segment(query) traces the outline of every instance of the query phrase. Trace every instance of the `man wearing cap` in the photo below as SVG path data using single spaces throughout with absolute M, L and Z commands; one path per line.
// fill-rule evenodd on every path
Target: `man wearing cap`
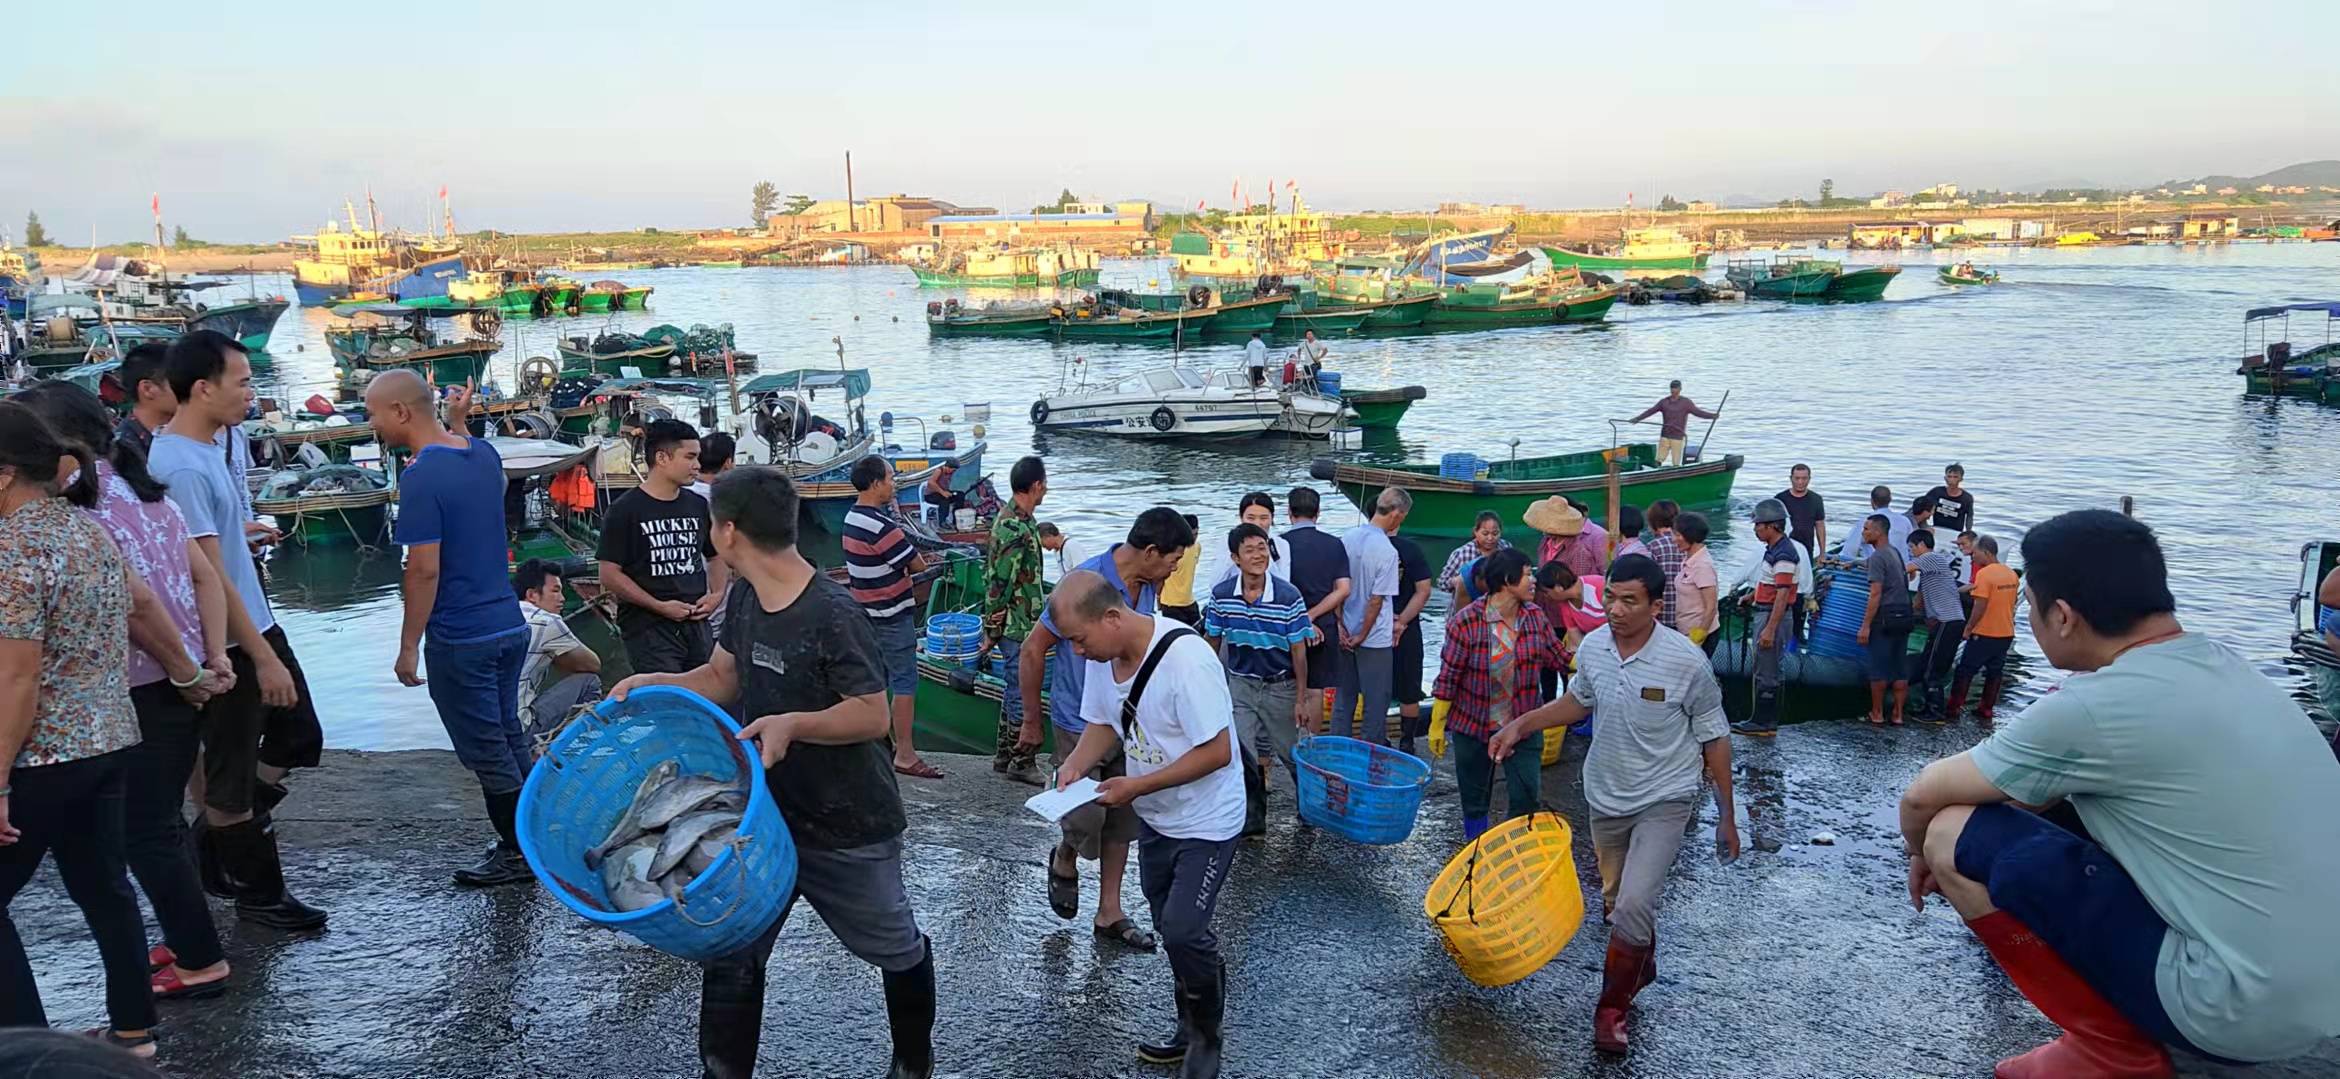
M 1601 543 L 1587 537 L 1587 516 L 1561 496 L 1554 495 L 1533 503 L 1523 515 L 1523 522 L 1546 536 L 1538 551 L 1537 564 L 1557 561 L 1568 566 L 1580 577 L 1602 575 L 1607 561 Z
M 1799 549 L 1788 536 L 1788 518 L 1785 508 L 1777 499 L 1760 500 L 1753 511 L 1754 532 L 1764 546 L 1759 565 L 1757 586 L 1755 591 L 1753 677 L 1756 694 L 1753 715 L 1731 726 L 1740 734 L 1768 738 L 1777 732 L 1782 653 L 1791 634 L 1792 614 L 1798 600 Z
M 1639 422 L 1653 415 L 1660 415 L 1662 422 L 1658 445 L 1658 463 L 1662 466 L 1683 464 L 1686 439 L 1686 423 L 1690 416 L 1713 419 L 1716 414 L 1700 409 L 1682 393 L 1682 384 L 1678 379 L 1669 382 L 1669 394 L 1633 418 L 1631 422 Z

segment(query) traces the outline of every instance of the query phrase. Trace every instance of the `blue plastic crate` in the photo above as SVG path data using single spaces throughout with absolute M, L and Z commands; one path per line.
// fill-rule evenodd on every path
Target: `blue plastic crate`
M 1321 735 L 1304 740 L 1292 751 L 1297 768 L 1300 815 L 1309 823 L 1364 844 L 1395 844 L 1409 837 L 1432 772 L 1428 764 L 1414 756 L 1383 746 L 1343 736 Z
M 767 790 L 765 774 L 753 744 L 737 739 L 738 727 L 718 707 L 688 690 L 657 685 L 632 691 L 624 702 L 606 700 L 568 725 L 529 774 L 516 809 L 516 833 L 523 853 L 541 883 L 563 904 L 592 923 L 625 932 L 668 954 L 702 963 L 737 951 L 752 942 L 777 919 L 793 892 L 798 862 L 792 838 Z M 683 774 L 737 779 L 750 793 L 737 841 L 683 890 L 680 903 L 666 899 L 640 911 L 618 912 L 610 903 L 599 873 L 585 867 L 584 854 L 607 838 L 653 767 L 671 759 Z
M 1443 478 L 1468 480 L 1476 478 L 1477 474 L 1486 467 L 1486 462 L 1477 455 L 1466 452 L 1455 452 L 1442 455 L 1440 463 L 1440 476 Z

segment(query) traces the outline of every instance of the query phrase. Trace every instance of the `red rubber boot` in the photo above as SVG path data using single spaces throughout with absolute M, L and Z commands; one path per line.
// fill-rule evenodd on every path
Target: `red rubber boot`
M 1995 710 L 2000 698 L 2003 682 L 2003 677 L 1987 677 L 1984 682 L 1980 706 L 1977 714 L 1982 723 L 1989 725 L 1995 723 Z
M 1966 922 L 2022 994 L 2066 1032 L 2062 1037 L 2027 1053 L 1998 1063 L 1995 1079 L 2167 1079 L 2175 1074 L 2166 1048 L 2131 1023 L 2021 921 L 2003 910 Z
M 1596 1049 L 1604 1053 L 1622 1054 L 1628 1051 L 1628 1037 L 1625 1026 L 1632 1002 L 1640 989 L 1647 984 L 1648 966 L 1655 950 L 1651 947 L 1635 947 L 1612 934 L 1605 960 L 1602 990 L 1595 1013 L 1594 1040 Z

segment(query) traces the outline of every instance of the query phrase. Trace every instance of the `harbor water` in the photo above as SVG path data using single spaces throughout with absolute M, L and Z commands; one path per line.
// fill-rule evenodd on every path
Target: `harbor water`
M 1606 324 L 1332 341 L 1332 366 L 1351 387 L 1427 386 L 1394 438 L 1367 442 L 1362 458 L 1428 460 L 1458 450 L 1492 459 L 1608 447 L 1613 425 L 1662 397 L 1671 378 L 1709 410 L 1730 396 L 1706 452 L 1745 455 L 1726 515 L 1709 507 L 1724 575 L 1754 556 L 1746 515 L 1754 501 L 1783 489 L 1791 464 L 1809 463 L 1830 510 L 1831 540 L 1857 528 L 1871 486 L 1890 485 L 1901 508 L 1959 461 L 1976 496 L 1978 528 L 2012 551 L 2024 528 L 2065 509 L 2115 506 L 2127 495 L 2162 537 L 2183 622 L 2221 638 L 2304 699 L 2303 673 L 2286 659 L 2300 543 L 2333 533 L 2333 483 L 2340 460 L 2340 408 L 2246 396 L 2234 369 L 2246 307 L 2328 298 L 2340 288 L 2340 243 L 1901 253 L 1903 272 L 1879 303 L 1824 307 L 1758 303 L 1614 308 Z M 1165 502 L 1202 517 L 1207 581 L 1244 492 L 1301 485 L 1326 444 L 1272 440 L 1182 446 L 1033 433 L 1029 404 L 1084 377 L 1094 380 L 1171 360 L 1169 347 L 1006 339 L 928 339 L 924 302 L 961 293 L 917 289 L 907 268 L 875 265 L 832 269 L 660 269 L 620 275 L 656 288 L 646 312 L 507 323 L 494 377 L 508 386 L 520 358 L 552 355 L 559 336 L 728 321 L 765 372 L 840 363 L 872 371 L 871 411 L 936 421 L 988 403 L 986 470 L 1001 485 L 1014 458 L 1037 451 L 1049 462 L 1050 493 L 1041 515 L 1066 530 L 1076 551 L 1102 550 L 1140 509 Z M 426 693 L 399 687 L 391 672 L 400 618 L 397 551 L 286 547 L 270 558 L 271 590 L 318 699 L 329 745 L 362 750 L 446 746 Z M 334 381 L 322 334 L 337 316 L 297 307 L 278 324 L 260 391 L 294 404 Z M 1936 283 L 1934 265 L 1969 258 L 2002 271 L 2006 284 L 1955 289 Z M 1106 284 L 1171 287 L 1166 262 L 1107 262 Z M 1206 369 L 1240 362 L 1239 341 L 1183 350 L 1179 361 Z M 1358 512 L 1320 481 L 1329 528 L 1355 524 Z M 2024 631 L 2016 647 L 2031 658 L 2028 694 L 2054 679 Z M 817 562 L 838 562 L 834 541 L 815 535 L 806 546 Z M 2322 342 L 2323 326 L 2295 318 L 2295 342 Z M 1435 569 L 1446 545 L 1424 543 Z

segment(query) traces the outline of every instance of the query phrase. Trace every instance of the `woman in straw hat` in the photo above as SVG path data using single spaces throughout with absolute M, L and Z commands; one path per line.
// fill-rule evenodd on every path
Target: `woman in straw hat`
M 1537 561 L 1541 563 L 1560 561 L 1581 577 L 1600 575 L 1605 567 L 1605 535 L 1594 535 L 1597 526 L 1591 525 L 1583 511 L 1559 494 L 1532 503 L 1523 516 L 1524 523 L 1546 536 L 1539 549 Z

